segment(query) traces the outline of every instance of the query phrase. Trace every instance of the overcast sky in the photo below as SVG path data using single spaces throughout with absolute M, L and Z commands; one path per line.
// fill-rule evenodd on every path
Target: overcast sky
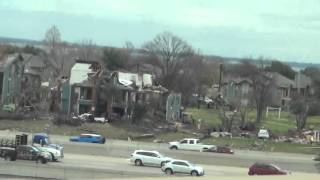
M 274 58 L 286 61 L 292 61 L 320 63 L 320 0 L 80 0 L 0 0 L 0 36 L 41 40 L 44 36 L 45 31 L 53 24 L 57 25 L 61 32 L 62 39 L 71 42 L 80 42 L 84 39 L 92 39 L 96 44 L 122 47 L 126 41 L 130 41 L 137 47 L 150 40 L 157 34 L 164 31 L 170 31 L 184 39 L 193 46 L 200 49 L 202 53 L 216 55 L 232 57 L 256 57 L 263 56 L 269 58 Z

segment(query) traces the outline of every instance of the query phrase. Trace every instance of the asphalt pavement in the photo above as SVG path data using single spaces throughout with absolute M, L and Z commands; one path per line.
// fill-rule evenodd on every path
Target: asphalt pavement
M 132 152 L 137 149 L 156 150 L 168 156 L 178 159 L 184 159 L 202 165 L 205 169 L 207 176 L 216 176 L 223 177 L 228 176 L 238 177 L 247 176 L 248 167 L 256 162 L 268 162 L 276 164 L 282 168 L 290 171 L 294 173 L 320 173 L 320 163 L 312 160 L 312 155 L 281 153 L 277 153 L 250 151 L 236 150 L 235 155 L 204 152 L 174 150 L 170 150 L 166 144 L 139 142 L 133 142 L 107 139 L 106 144 L 97 144 L 69 142 L 69 136 L 50 135 L 52 143 L 62 144 L 65 149 L 65 157 L 62 162 L 52 163 L 45 165 L 41 165 L 23 161 L 11 162 L 7 162 L 1 161 L 0 174 L 10 174 L 15 173 L 22 176 L 30 175 L 34 177 L 41 177 L 63 179 L 66 177 L 69 179 L 79 179 L 78 176 L 82 179 L 96 179 L 109 177 L 110 178 L 118 178 L 151 177 L 163 177 L 163 173 L 159 168 L 149 167 L 137 167 L 129 164 L 127 160 Z M 19 133 L 8 131 L 0 131 L 0 137 L 13 139 Z M 16 173 L 16 168 L 21 170 Z M 44 172 L 50 171 L 49 174 Z M 30 133 L 30 141 L 32 135 Z

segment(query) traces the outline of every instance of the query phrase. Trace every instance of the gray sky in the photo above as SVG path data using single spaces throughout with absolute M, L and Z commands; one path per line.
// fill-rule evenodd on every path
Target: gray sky
M 96 44 L 122 47 L 126 41 L 131 41 L 137 48 L 157 34 L 164 31 L 170 31 L 184 39 L 196 48 L 200 49 L 201 53 L 232 57 L 256 57 L 263 56 L 269 58 L 274 58 L 286 61 L 294 61 L 320 63 L 320 52 L 319 48 L 320 38 L 320 0 L 315 0 L 183 0 L 0 0 L 0 36 L 33 39 L 39 40 L 43 39 L 45 31 L 53 24 L 57 25 L 61 32 L 63 41 L 80 42 L 84 39 L 92 39 Z

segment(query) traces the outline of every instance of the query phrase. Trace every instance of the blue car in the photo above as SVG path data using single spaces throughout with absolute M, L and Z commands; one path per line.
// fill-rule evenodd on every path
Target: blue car
M 97 143 L 104 144 L 105 142 L 105 137 L 102 136 L 97 134 L 82 134 L 79 136 L 74 136 L 70 137 L 70 141 L 77 142 L 82 142 Z

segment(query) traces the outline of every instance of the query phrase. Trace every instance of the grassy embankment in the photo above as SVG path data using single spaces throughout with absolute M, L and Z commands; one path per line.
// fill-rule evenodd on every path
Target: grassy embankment
M 77 127 L 68 126 L 66 125 L 56 126 L 49 120 L 26 120 L 22 121 L 4 120 L 0 120 L 0 130 L 4 130 L 21 131 L 33 133 L 40 132 L 46 132 L 50 134 L 58 134 L 70 136 L 71 135 L 77 135 L 86 132 L 94 132 L 102 134 L 108 138 L 119 139 L 127 139 L 128 135 L 134 136 L 139 134 L 143 134 L 143 132 L 137 132 L 131 128 L 124 128 L 108 124 L 96 124 L 98 123 L 87 124 L 87 123 Z M 282 152 L 301 153 L 314 154 L 320 151 L 319 149 L 307 148 L 304 147 L 311 147 L 311 145 L 306 145 L 287 143 L 278 143 L 270 141 L 263 141 L 254 139 L 224 138 L 212 138 L 204 140 L 204 143 L 219 145 L 229 145 L 236 149 L 250 149 L 254 143 L 264 144 L 261 150 L 266 151 Z M 280 120 L 274 115 L 271 116 L 264 121 L 262 125 L 267 128 L 268 128 L 277 133 L 287 133 L 289 129 L 295 129 L 295 124 L 294 117 L 288 113 L 284 112 Z M 195 119 L 201 118 L 205 122 L 214 126 L 219 126 L 220 122 L 217 112 L 215 110 L 202 108 L 204 109 L 188 109 L 187 111 L 192 113 Z M 155 139 L 163 139 L 165 142 L 190 137 L 195 137 L 197 136 L 183 133 L 160 133 Z M 320 119 L 319 115 L 314 117 L 309 117 L 307 127 L 311 126 L 316 127 L 320 125 Z M 248 116 L 248 120 L 254 120 L 254 112 L 250 112 Z M 147 141 L 152 141 L 153 139 L 147 139 Z M 253 150 L 259 150 L 254 148 Z
M 269 129 L 273 132 L 277 134 L 284 134 L 288 133 L 289 130 L 293 130 L 296 128 L 294 115 L 291 114 L 287 112 L 283 112 L 281 113 L 281 117 L 282 118 L 278 119 L 277 113 L 273 112 L 269 114 L 269 116 L 262 122 L 261 127 L 263 127 Z M 206 123 L 214 127 L 218 127 L 221 123 L 217 110 L 211 109 L 202 108 L 200 109 L 194 108 L 190 108 L 186 111 L 192 113 L 192 116 L 196 119 L 201 119 Z M 320 116 L 310 116 L 312 117 L 308 117 L 306 128 L 316 127 L 320 127 Z M 253 110 L 248 113 L 247 117 L 247 121 L 254 121 L 256 116 L 255 115 L 255 111 Z

